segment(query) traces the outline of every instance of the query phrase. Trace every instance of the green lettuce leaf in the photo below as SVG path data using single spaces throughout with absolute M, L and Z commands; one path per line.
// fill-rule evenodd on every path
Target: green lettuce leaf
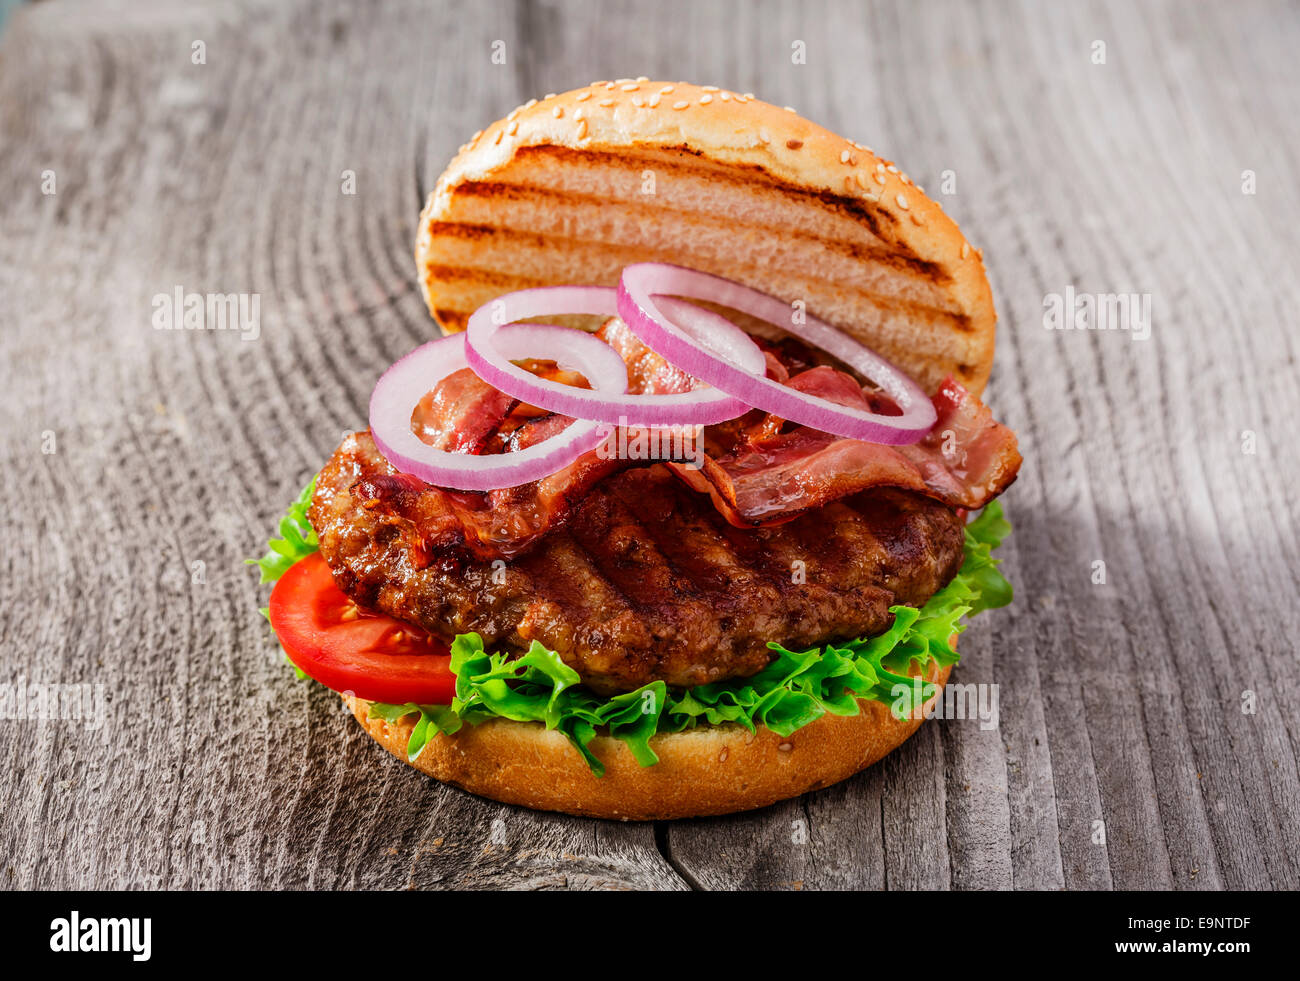
M 991 554 L 1012 530 L 998 502 L 993 502 L 966 526 L 963 564 L 954 579 L 920 608 L 893 606 L 894 625 L 878 636 L 798 652 L 770 642 L 775 660 L 755 676 L 685 689 L 670 689 L 661 681 L 612 697 L 599 696 L 582 686 L 579 675 L 554 652 L 535 641 L 523 656 L 487 651 L 478 633 L 457 635 L 451 647 L 451 669 L 456 677 L 456 693 L 450 705 L 372 704 L 369 716 L 391 722 L 417 716 L 406 752 L 413 761 L 434 736 L 496 718 L 538 723 L 565 736 L 599 777 L 606 769 L 590 747 L 598 732 L 622 741 L 643 767 L 659 762 L 649 742 L 659 732 L 679 732 L 701 725 L 738 724 L 754 732 L 760 724 L 785 737 L 826 714 L 853 716 L 860 712 L 859 699 L 881 701 L 902 719 L 934 695 L 936 685 L 916 679 L 913 671 L 926 671 L 932 662 L 942 669 L 959 661 L 950 639 L 965 629 L 966 618 L 1011 602 L 1013 591 Z M 270 540 L 266 557 L 249 561 L 261 568 L 263 582 L 274 581 L 294 563 L 317 549 L 316 536 L 305 519 L 314 479 L 280 523 L 280 538 Z
M 309 482 L 281 519 L 278 526 L 279 536 L 268 540 L 268 552 L 261 559 L 246 559 L 244 563 L 258 566 L 261 573 L 260 584 L 276 582 L 293 564 L 318 550 L 317 534 L 307 518 L 307 512 L 315 487 L 316 475 Z M 286 655 L 286 660 L 294 670 L 299 680 L 304 680 L 309 676 L 295 665 Z M 263 607 L 258 611 L 270 621 L 269 607 Z
M 314 476 L 293 503 L 278 524 L 279 537 L 269 539 L 267 553 L 259 559 L 247 559 L 244 563 L 258 566 L 261 572 L 260 584 L 275 582 L 295 563 L 318 550 L 317 534 L 307 518 L 307 513 L 315 487 L 316 477 Z

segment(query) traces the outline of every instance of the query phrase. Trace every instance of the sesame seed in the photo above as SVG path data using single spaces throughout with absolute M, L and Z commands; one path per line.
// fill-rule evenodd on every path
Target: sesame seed
M 969 243 L 963 242 L 961 253 L 961 258 L 964 259 L 968 258 L 970 252 L 970 248 Z
M 632 78 L 620 78 L 615 80 L 617 84 L 623 84 L 632 82 Z
M 756 98 L 752 92 L 744 93 L 744 97 L 751 100 Z
M 592 93 L 589 91 L 582 91 L 575 97 L 575 101 L 582 102 L 587 100 L 591 98 Z
M 706 105 L 712 103 L 712 95 L 706 94 L 699 99 L 699 103 L 702 105 Z
M 556 93 L 553 92 L 545 94 L 543 98 L 546 100 L 552 99 L 556 97 Z
M 646 76 L 639 76 L 634 80 L 639 83 L 644 83 L 649 81 L 649 78 Z
M 879 193 L 868 193 L 863 195 L 865 199 L 870 202 L 875 203 L 879 202 Z
M 854 178 L 852 174 L 846 174 L 844 178 L 845 188 L 850 193 L 853 191 L 855 184 Z
M 882 162 L 878 162 L 876 165 L 876 171 L 883 173 L 886 169 L 886 165 Z
M 884 173 L 878 172 L 874 175 L 874 179 L 880 184 L 883 185 L 887 182 Z
M 784 742 L 778 745 L 779 751 L 783 752 L 787 752 L 791 751 L 793 747 L 792 743 L 788 742 Z
M 574 117 L 575 121 L 579 121 L 585 118 L 585 110 L 582 108 L 580 108 L 575 111 Z
M 797 113 L 797 111 L 794 107 L 790 106 L 784 106 L 784 110 L 792 113 Z
M 911 184 L 911 180 L 909 176 L 905 174 L 900 174 L 900 180 L 906 185 Z
M 724 102 L 730 101 L 731 97 L 730 93 L 725 91 L 720 93 L 719 98 Z
M 638 108 L 642 108 L 645 106 L 646 102 L 645 98 L 639 95 L 633 97 L 631 101 L 634 106 Z
M 914 211 L 911 215 L 911 218 L 914 224 L 918 226 L 923 226 L 923 219 L 916 213 Z
M 917 183 L 916 188 L 919 192 L 923 194 L 924 193 L 924 189 L 918 184 Z
M 537 104 L 538 100 L 534 98 L 524 104 L 524 109 L 528 109 L 532 107 Z
M 471 138 L 471 142 L 476 141 L 482 136 L 482 130 L 477 130 Z
M 736 95 L 734 98 L 737 103 L 744 104 L 748 101 L 748 97 L 739 95 Z
M 563 107 L 557 105 L 553 107 L 552 113 L 555 118 L 561 118 L 563 115 Z
M 885 169 L 890 173 L 898 174 L 899 172 L 898 168 L 894 165 L 890 165 Z
M 639 90 L 639 86 L 635 83 L 625 83 L 620 87 L 623 92 L 633 92 Z
M 657 92 L 648 100 L 648 106 L 653 109 L 659 106 L 661 97 Z
M 579 140 L 586 138 L 588 125 L 586 120 L 584 119 L 578 122 L 577 136 Z
M 802 147 L 803 141 L 795 139 L 786 140 L 786 145 L 789 149 L 796 150 Z
M 508 114 L 507 120 L 513 120 L 517 117 L 521 110 L 521 109 L 517 107 Z
M 605 87 L 607 90 L 611 90 L 615 88 L 616 84 L 615 82 L 611 81 L 605 83 Z
M 498 130 L 496 136 L 494 140 L 494 145 L 499 145 L 504 135 L 504 130 Z
M 847 150 L 844 150 L 841 155 L 841 162 L 850 165 L 856 166 L 857 160 L 856 156 L 851 153 Z
M 666 85 L 660 89 L 660 94 L 671 94 L 676 88 L 672 85 Z
M 512 136 L 516 134 L 518 129 L 518 123 L 519 122 L 515 121 L 510 123 L 509 127 L 507 129 L 507 134 Z
M 771 140 L 770 135 L 766 129 L 760 129 L 758 135 L 760 141 L 764 144 L 770 144 Z
M 717 92 L 721 90 L 716 86 L 706 85 L 701 87 L 704 92 Z
M 859 187 L 865 191 L 868 187 L 867 181 L 864 175 L 860 172 L 854 175 L 854 179 Z
M 604 99 L 597 104 L 602 107 L 607 108 L 611 107 L 615 105 L 615 99 Z
M 898 193 L 896 196 L 896 201 L 899 207 L 900 208 L 906 210 L 908 206 L 907 200 L 904 194 Z
M 689 107 L 689 102 L 685 101 L 679 101 L 674 103 L 672 108 L 676 110 L 683 110 Z

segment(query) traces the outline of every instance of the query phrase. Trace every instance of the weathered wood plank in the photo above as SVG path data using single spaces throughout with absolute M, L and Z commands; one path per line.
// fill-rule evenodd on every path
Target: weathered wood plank
M 6 414 L 6 489 L 35 509 L 4 518 L 8 603 L 32 612 L 5 625 L 5 666 L 32 680 L 101 684 L 111 700 L 103 727 L 89 736 L 66 723 L 6 723 L 5 852 L 12 886 L 681 888 L 682 881 L 658 853 L 650 826 L 608 826 L 511 809 L 430 783 L 374 746 L 325 691 L 294 681 L 256 608 L 265 597 L 239 559 L 257 550 L 275 516 L 348 427 L 359 426 L 373 375 L 432 328 L 412 285 L 409 253 L 418 206 L 416 162 L 446 158 L 464 121 L 428 119 L 428 105 L 460 101 L 424 71 L 439 57 L 397 23 L 304 5 L 234 17 L 200 9 L 164 25 L 130 12 L 123 23 L 91 18 L 46 62 L 44 39 L 64 23 L 57 15 L 24 11 L 5 40 L 4 105 L 22 110 L 4 164 L 26 192 L 8 209 L 25 236 L 6 245 L 6 294 L 22 314 L 7 324 L 5 349 L 18 368 Z M 198 291 L 258 291 L 263 301 L 261 337 L 157 332 L 150 327 L 150 296 L 175 285 Z M 464 16 L 442 8 L 419 14 L 451 44 Z M 56 170 L 60 194 L 45 200 L 36 190 L 45 166 Z M 190 65 L 190 43 L 198 37 L 207 44 L 207 64 Z M 340 194 L 342 171 L 356 171 L 357 195 Z M 54 430 L 58 452 L 41 455 L 41 432 Z
M 966 634 L 957 681 L 992 680 L 1000 684 L 1002 740 L 971 760 L 974 781 L 950 763 L 942 789 L 952 886 L 1245 888 L 1294 883 L 1295 745 L 1287 722 L 1294 710 L 1295 646 L 1277 631 L 1296 617 L 1294 504 L 1273 483 L 1296 473 L 1296 458 L 1243 456 L 1240 429 L 1286 433 L 1259 393 L 1278 407 L 1296 405 L 1293 340 L 1275 306 L 1279 280 L 1245 257 L 1296 254 L 1294 228 L 1267 216 L 1240 192 L 1241 171 L 1278 156 L 1252 135 L 1264 122 L 1238 120 L 1231 91 L 1247 93 L 1262 121 L 1287 112 L 1295 91 L 1283 83 L 1284 36 L 1263 9 L 1246 19 L 1276 32 L 1248 58 L 1215 41 L 1235 29 L 1212 19 L 1194 25 L 1171 9 L 1143 18 L 1129 8 L 1074 6 L 1070 15 L 1035 7 L 1008 21 L 993 7 L 876 13 L 876 44 L 843 29 L 818 33 L 812 16 L 788 30 L 843 63 L 870 64 L 871 72 L 851 89 L 810 72 L 814 90 L 782 93 L 800 108 L 827 99 L 830 123 L 852 133 L 856 115 L 881 117 L 864 138 L 907 161 L 932 192 L 944 169 L 957 177 L 950 207 L 986 251 L 1002 313 L 1001 349 L 990 397 L 1023 438 L 1028 466 L 1005 503 L 1017 529 L 1009 548 L 1008 571 L 1020 587 L 1019 602 Z M 1157 318 L 1152 341 L 1042 330 L 1042 299 L 1066 288 L 1152 292 Z M 714 824 L 673 829 L 674 854 L 716 855 L 744 837 Z M 896 883 L 891 859 L 934 826 L 908 806 L 883 832 L 889 883 Z M 771 859 L 757 851 L 738 863 L 748 883 L 781 884 L 789 871 L 778 861 L 767 878 L 752 872 Z M 980 742 L 977 728 L 942 722 L 944 756 Z M 1242 716 L 1239 697 L 1252 673 L 1269 687 L 1257 716 Z M 922 860 L 896 870 L 906 884 L 944 884 L 940 870 Z M 1271 215 L 1294 214 L 1293 187 L 1271 189 Z M 1090 44 L 1109 38 L 1108 64 L 1092 65 Z M 1107 561 L 1108 585 L 1091 585 L 1091 562 Z M 966 787 L 986 797 L 965 815 Z M 1215 119 L 1189 139 L 1188 119 Z M 889 100 L 878 95 L 876 79 L 890 79 Z M 1246 313 L 1269 297 L 1263 317 Z M 860 847 L 850 834 L 842 854 Z M 1237 259 L 1221 243 L 1238 242 Z

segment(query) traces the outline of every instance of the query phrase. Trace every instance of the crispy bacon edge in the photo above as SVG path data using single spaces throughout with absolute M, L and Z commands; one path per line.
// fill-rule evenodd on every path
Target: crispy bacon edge
M 939 421 L 919 443 L 897 447 L 834 436 L 756 411 L 730 423 L 707 428 L 701 467 L 682 461 L 662 461 L 693 490 L 708 494 L 716 507 L 734 526 L 751 528 L 784 522 L 836 500 L 875 487 L 895 487 L 924 494 L 955 508 L 979 509 L 1014 482 L 1021 460 L 1014 432 L 995 420 L 981 400 L 949 377 L 932 397 Z M 418 565 L 464 551 L 477 560 L 519 556 L 564 521 L 593 485 L 612 473 L 637 463 L 594 451 L 540 481 L 483 493 L 458 492 L 432 486 L 388 466 L 380 473 L 352 458 L 356 478 L 350 490 L 362 507 L 380 511 L 407 542 Z M 573 420 L 554 414 L 509 421 L 519 404 L 471 374 L 456 373 L 422 401 L 416 420 L 429 443 L 468 452 L 520 449 L 562 429 Z M 862 387 L 846 373 L 825 365 L 810 367 L 765 344 L 769 375 L 785 384 L 841 403 L 888 412 L 888 400 Z M 629 365 L 630 393 L 667 393 L 688 390 L 694 381 L 643 345 L 622 322 L 614 318 L 598 332 Z M 335 457 L 348 452 L 346 440 Z

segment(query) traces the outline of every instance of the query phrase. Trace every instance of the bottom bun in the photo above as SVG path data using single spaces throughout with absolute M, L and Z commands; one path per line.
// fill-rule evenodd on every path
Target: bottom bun
M 736 723 L 656 735 L 649 740 L 660 762 L 643 768 L 619 739 L 597 735 L 590 748 L 607 768 L 604 777 L 596 777 L 565 736 L 538 723 L 495 720 L 465 726 L 454 735 L 437 734 L 411 764 L 424 773 L 478 795 L 506 803 L 582 816 L 624 820 L 656 820 L 725 814 L 757 808 L 837 783 L 878 761 L 910 737 L 924 719 L 898 720 L 882 702 L 861 700 L 859 716 L 826 715 L 785 737 L 760 726 L 754 734 Z M 346 694 L 341 696 L 367 733 L 398 758 L 407 760 L 406 747 L 417 717 L 411 715 L 395 723 L 368 718 L 370 702 Z M 938 682 L 939 690 L 924 706 L 927 711 L 939 696 L 951 670 L 932 664 L 925 680 Z

